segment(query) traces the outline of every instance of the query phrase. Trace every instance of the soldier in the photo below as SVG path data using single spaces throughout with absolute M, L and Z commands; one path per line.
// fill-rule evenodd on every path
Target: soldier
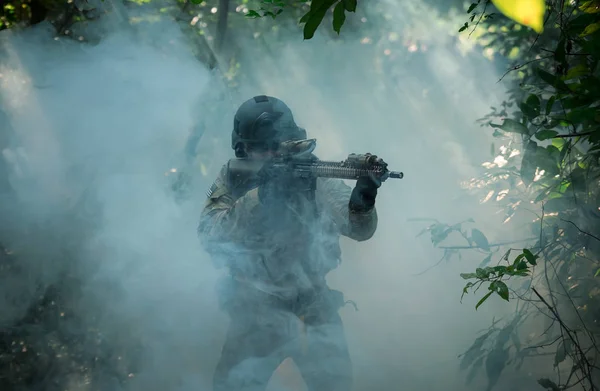
M 213 381 L 214 391 L 264 391 L 271 376 L 284 359 L 292 357 L 310 391 L 350 391 L 352 387 L 352 367 L 338 310 L 345 304 L 343 294 L 328 287 L 324 276 L 339 265 L 341 253 L 339 242 L 340 234 L 360 242 L 370 239 L 377 228 L 377 216 L 374 204 L 381 182 L 375 177 L 359 178 L 353 190 L 341 180 L 321 178 L 311 180 L 274 177 L 266 180 L 232 180 L 225 165 L 209 191 L 198 229 L 199 238 L 217 266 L 227 266 L 229 273 L 218 285 L 220 307 L 229 314 L 231 320 Z M 296 125 L 291 110 L 279 99 L 268 96 L 256 96 L 242 104 L 235 115 L 232 136 L 232 147 L 237 158 L 266 160 L 275 153 L 281 141 L 306 139 L 306 131 Z

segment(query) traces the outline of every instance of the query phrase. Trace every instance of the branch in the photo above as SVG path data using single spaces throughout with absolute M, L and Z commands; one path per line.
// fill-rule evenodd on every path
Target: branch
M 588 53 L 565 53 L 566 56 L 589 56 L 592 54 Z M 540 48 L 540 50 L 545 52 L 554 54 L 555 52 L 551 50 L 543 48 Z
M 525 62 L 525 63 L 514 66 L 505 72 L 502 76 L 497 82 L 498 83 L 504 79 L 510 72 L 520 69 L 532 63 L 540 61 L 554 57 L 551 55 L 548 56 L 539 58 L 540 59 L 535 59 Z
M 600 238 L 590 233 L 586 232 L 582 230 L 573 222 L 569 220 L 566 220 L 561 218 L 562 221 L 572 224 L 579 232 L 583 234 L 591 237 L 597 240 L 598 241 L 600 241 Z
M 556 279 L 563 290 L 568 300 L 572 306 L 576 314 L 584 329 L 587 333 L 592 343 L 592 347 L 599 351 L 598 348 L 594 334 L 589 330 L 585 322 L 581 316 L 580 312 L 564 284 L 559 278 Z M 549 259 L 547 262 L 552 266 L 555 276 L 558 277 L 556 269 L 553 263 Z
M 468 37 L 470 38 L 472 34 L 476 29 L 480 23 L 485 14 L 486 9 L 490 2 L 490 0 L 486 0 L 483 11 L 482 12 L 479 18 L 476 23 L 471 32 L 470 32 Z
M 229 0 L 219 0 L 218 9 L 218 19 L 216 29 L 215 50 L 218 56 L 222 54 L 223 45 L 225 41 L 225 37 L 227 30 L 227 23 L 229 11 Z
M 533 286 L 532 290 L 553 315 L 562 327 L 565 332 L 573 344 L 577 349 L 582 359 L 585 363 L 588 369 L 588 371 L 591 366 L 577 339 L 573 336 L 572 332 L 560 317 L 556 311 L 539 293 Z M 590 384 L 592 390 L 596 389 L 592 380 L 591 375 L 586 373 L 586 377 L 587 377 Z
M 526 242 L 537 238 L 533 237 L 531 238 L 523 239 L 519 240 L 511 241 L 500 242 L 492 243 L 487 246 L 491 247 L 496 247 L 509 244 L 519 243 Z M 482 247 L 480 246 L 440 246 L 436 248 L 443 249 L 449 249 L 453 250 L 464 249 L 482 249 Z
M 440 260 L 436 263 L 423 271 L 419 273 L 414 275 L 415 276 L 419 276 L 434 268 L 440 264 L 446 257 L 446 253 L 444 253 L 444 254 Z
M 562 338 L 562 336 L 560 336 L 548 343 L 526 347 L 528 349 L 534 349 L 546 347 L 551 346 L 556 343 L 556 342 Z
M 598 131 L 599 130 L 593 130 L 591 131 L 584 132 L 578 133 L 569 134 L 561 135 L 557 135 L 551 138 L 567 138 L 585 136 L 590 135 Z

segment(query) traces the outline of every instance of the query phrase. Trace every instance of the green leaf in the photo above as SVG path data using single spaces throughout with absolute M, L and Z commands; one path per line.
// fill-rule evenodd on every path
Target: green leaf
M 346 11 L 351 12 L 355 12 L 356 10 L 357 4 L 357 0 L 343 0 L 344 6 Z
M 524 150 L 521 164 L 520 173 L 521 178 L 526 186 L 529 186 L 533 181 L 533 180 L 537 166 L 535 163 L 536 152 L 537 148 L 537 144 L 529 140 Z
M 253 10 L 249 10 L 245 15 L 245 17 L 250 18 L 260 18 L 261 16 L 257 11 Z M 192 2 L 197 1 L 198 1 L 197 5 L 198 4 L 204 0 L 191 0 Z
M 461 32 L 467 29 L 469 25 L 468 22 L 465 22 L 463 26 L 457 31 L 460 32 Z
M 558 42 L 556 49 L 554 53 L 554 60 L 560 64 L 564 64 L 566 61 L 566 39 L 564 38 Z
M 535 136 L 536 138 L 541 141 L 553 138 L 558 135 L 558 132 L 551 130 L 541 130 L 537 132 L 536 131 Z
M 526 254 L 522 253 L 518 255 L 515 259 L 513 263 L 513 265 L 517 265 L 517 263 L 521 261 L 525 256 L 525 255 Z
M 471 239 L 475 242 L 477 246 L 486 251 L 490 251 L 489 243 L 487 238 L 486 237 L 480 230 L 473 228 L 471 232 Z
M 528 266 L 527 267 L 527 262 L 526 262 L 522 260 L 517 263 L 516 268 L 517 271 L 527 270 Z
M 596 13 L 600 12 L 600 8 L 598 4 L 598 0 L 588 0 L 583 2 L 582 2 L 580 6 L 579 7 L 580 10 L 586 13 Z
M 596 116 L 598 112 L 598 107 L 579 107 L 570 111 L 567 115 L 568 120 L 574 123 L 579 123 L 587 121 L 594 121 Z
M 522 134 L 528 134 L 528 131 L 526 127 L 522 124 L 512 119 L 508 118 L 504 120 L 503 124 L 498 127 L 503 131 Z
M 536 71 L 539 77 L 544 81 L 553 87 L 558 90 L 565 91 L 569 91 L 568 87 L 559 77 L 539 68 L 536 68 Z
M 538 257 L 533 254 L 529 249 L 523 249 L 523 253 L 525 257 L 530 264 L 534 266 L 537 264 L 536 260 Z
M 546 105 L 546 115 L 549 115 L 556 100 L 556 96 L 551 96 L 547 102 Z
M 560 391 L 561 389 L 558 385 L 549 379 L 545 378 L 542 378 L 537 381 L 539 385 L 543 387 L 547 390 L 554 391 Z
M 477 310 L 479 307 L 480 306 L 489 298 L 492 293 L 494 293 L 495 292 L 491 291 L 484 296 L 480 299 L 476 305 L 475 309 Z
M 530 94 L 526 101 L 520 104 L 519 106 L 524 114 L 531 119 L 535 118 L 540 115 L 540 108 L 541 104 L 540 100 L 536 94 Z
M 560 150 L 552 145 L 550 145 L 544 148 L 542 147 L 536 147 L 535 162 L 539 168 L 545 170 L 546 176 L 550 175 L 553 176 L 559 174 L 558 158 L 560 154 Z
M 583 63 L 575 66 L 569 69 L 567 73 L 564 77 L 561 78 L 564 80 L 568 80 L 576 78 L 590 73 L 589 69 L 585 63 Z
M 538 112 L 537 112 L 532 108 L 526 104 L 524 103 L 523 103 L 518 104 L 518 105 L 525 117 L 531 120 L 532 119 L 537 117 L 538 116 Z
M 276 18 L 276 14 L 273 12 L 268 10 L 264 10 L 264 15 L 262 16 L 270 16 L 274 19 Z M 278 10 L 281 11 L 283 10 Z
M 588 184 L 586 179 L 586 170 L 578 167 L 571 171 L 569 178 L 571 179 L 571 183 L 572 189 L 578 192 L 586 192 Z
M 472 283 L 474 282 L 468 282 L 463 289 L 463 293 L 461 295 L 461 303 L 465 294 L 468 294 L 468 289 L 476 284 Z
M 507 301 L 509 301 L 509 291 L 507 286 L 504 282 L 497 280 L 499 281 L 495 281 L 492 283 L 493 289 L 501 298 Z
M 299 21 L 299 24 L 303 24 L 307 22 L 310 16 L 310 11 L 308 12 L 304 15 L 303 15 Z
M 594 275 L 594 277 L 596 277 L 600 276 L 600 268 L 599 268 Z
M 600 22 L 596 22 L 598 23 L 595 23 L 588 25 L 580 35 L 581 37 L 593 34 L 595 32 L 600 29 Z
M 477 278 L 477 275 L 474 273 L 461 273 L 460 276 L 464 279 L 468 279 Z
M 480 279 L 486 279 L 489 277 L 491 270 L 488 268 L 476 268 L 476 277 Z
M 469 7 L 467 11 L 467 14 L 469 14 L 477 7 L 479 3 L 472 3 Z
M 327 11 L 336 1 L 334 0 L 316 0 L 311 3 L 311 8 L 303 30 L 304 39 L 307 40 L 312 39 L 316 30 L 321 23 Z
M 505 274 L 505 273 L 509 271 L 510 265 L 509 267 L 501 265 L 493 267 L 490 268 L 496 275 L 501 276 Z M 487 267 L 486 269 L 488 269 Z
M 571 345 L 569 341 L 564 339 L 558 344 L 555 356 L 554 364 L 555 368 L 557 366 L 566 359 L 571 349 Z
M 541 102 L 538 96 L 534 94 L 530 94 L 525 102 L 525 103 L 533 108 L 539 112 L 541 104 Z
M 338 36 L 342 27 L 344 23 L 346 18 L 344 5 L 342 1 L 341 1 L 335 6 L 333 14 L 333 27 L 334 31 L 338 33 Z

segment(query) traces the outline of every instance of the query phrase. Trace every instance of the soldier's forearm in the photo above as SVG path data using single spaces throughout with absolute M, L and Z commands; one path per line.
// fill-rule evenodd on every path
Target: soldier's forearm
M 322 202 L 327 205 L 332 216 L 342 235 L 357 241 L 367 240 L 372 237 L 376 230 L 378 221 L 375 207 L 369 211 L 351 211 L 349 205 L 352 189 L 340 180 L 332 179 L 325 179 L 319 183 Z

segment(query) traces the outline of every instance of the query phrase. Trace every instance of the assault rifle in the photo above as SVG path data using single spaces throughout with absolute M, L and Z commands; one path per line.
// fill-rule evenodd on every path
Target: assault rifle
M 243 158 L 231 159 L 227 164 L 229 179 L 234 183 L 254 178 L 260 180 L 261 174 L 267 173 L 271 175 L 310 179 L 315 179 L 319 177 L 353 180 L 372 175 L 382 182 L 389 178 L 402 179 L 404 173 L 387 170 L 387 164 L 378 162 L 376 156 L 369 154 L 364 155 L 350 154 L 346 160 L 340 161 L 325 161 L 317 159 L 312 153 L 316 146 L 316 139 L 306 139 L 288 141 L 281 143 L 274 156 L 266 161 Z

